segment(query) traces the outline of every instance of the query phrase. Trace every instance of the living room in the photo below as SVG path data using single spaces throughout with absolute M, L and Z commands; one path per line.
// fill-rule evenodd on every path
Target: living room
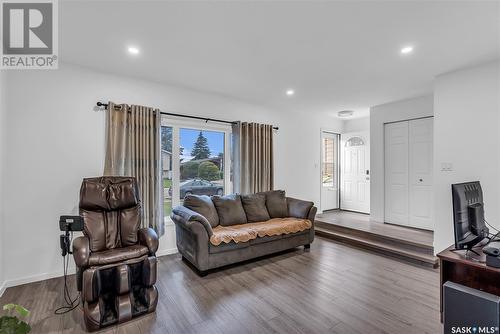
M 29 65 L 11 46 L 18 35 L 5 33 L 12 25 L 4 24 L 0 96 L 0 305 L 17 304 L 23 308 L 7 309 L 0 315 L 15 315 L 30 326 L 32 333 L 87 332 L 167 332 L 422 333 L 445 333 L 475 326 L 495 327 L 479 309 L 468 312 L 445 301 L 442 277 L 476 291 L 489 292 L 489 299 L 498 298 L 500 270 L 483 262 L 493 257 L 471 243 L 443 257 L 438 254 L 459 243 L 454 204 L 462 196 L 455 184 L 480 181 L 480 219 L 468 219 L 481 225 L 482 249 L 492 248 L 500 225 L 500 134 L 500 2 L 496 1 L 178 1 L 45 1 L 52 13 L 46 17 L 45 7 L 30 8 L 52 23 L 50 44 L 34 19 L 24 39 L 52 45 L 50 62 L 46 52 L 27 50 L 47 62 Z M 94 220 L 95 212 L 123 212 L 120 206 L 142 208 L 140 223 L 133 225 L 133 247 L 140 247 L 141 272 L 132 258 L 106 259 L 107 253 L 125 247 L 122 222 L 117 225 L 118 241 L 109 246 L 110 218 Z M 397 229 L 404 239 L 413 234 L 430 236 L 430 255 L 408 258 L 383 233 Z M 406 138 L 402 161 L 407 161 L 404 185 L 391 173 L 388 142 L 392 127 Z M 411 132 L 416 121 L 426 122 L 428 136 L 418 142 L 418 173 L 411 173 Z M 16 1 L 3 0 L 2 9 L 11 24 L 22 9 Z M 324 230 L 328 223 L 358 225 L 351 236 Z M 374 226 L 388 244 L 360 239 L 361 230 Z M 356 159 L 358 175 L 347 175 L 350 156 Z M 149 115 L 152 126 L 135 123 L 135 115 Z M 413 175 L 421 192 L 411 193 Z M 364 185 L 349 189 L 356 176 Z M 359 203 L 346 203 L 353 191 Z M 362 138 L 362 152 L 358 145 L 348 139 Z M 102 256 L 92 265 L 88 263 L 91 255 Z M 474 281 L 471 287 L 460 272 Z M 328 158 L 326 142 L 333 145 Z M 417 215 L 410 213 L 418 201 Z M 480 298 L 470 292 L 464 298 Z M 61 248 L 74 254 L 61 255 Z M 108 194 L 100 199 L 98 189 Z

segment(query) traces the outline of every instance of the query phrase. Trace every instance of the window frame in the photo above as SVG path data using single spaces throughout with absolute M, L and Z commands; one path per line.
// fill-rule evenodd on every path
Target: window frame
M 231 142 L 232 128 L 230 124 L 224 124 L 206 123 L 205 121 L 197 120 L 184 120 L 176 119 L 171 116 L 162 115 L 161 120 L 161 126 L 172 127 L 172 208 L 173 208 L 181 204 L 180 193 L 180 129 L 185 129 L 207 131 L 221 132 L 224 133 L 224 157 L 223 161 L 224 185 L 224 195 L 232 193 L 233 187 L 230 176 L 232 159 L 231 158 Z M 169 216 L 165 216 L 164 219 L 165 224 L 169 225 L 174 224 Z M 163 178 L 160 183 L 163 185 Z

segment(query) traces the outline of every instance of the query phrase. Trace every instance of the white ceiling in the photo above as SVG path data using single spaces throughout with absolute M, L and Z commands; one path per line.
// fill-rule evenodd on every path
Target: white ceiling
M 60 16 L 60 52 L 62 61 L 78 64 L 101 70 L 225 95 L 285 111 L 321 112 L 334 115 L 338 110 L 353 109 L 358 117 L 366 114 L 370 106 L 432 92 L 432 82 L 435 75 L 500 57 L 500 1 L 462 1 L 346 1 L 316 2 L 307 1 L 241 2 L 227 2 L 205 1 L 201 2 L 91 1 L 60 1 L 59 6 Z M 402 47 L 410 44 L 414 46 L 414 54 L 403 56 L 399 52 Z M 126 50 L 129 45 L 139 46 L 141 52 L 139 56 L 130 56 Z M 292 97 L 286 97 L 285 90 L 292 87 L 297 93 Z

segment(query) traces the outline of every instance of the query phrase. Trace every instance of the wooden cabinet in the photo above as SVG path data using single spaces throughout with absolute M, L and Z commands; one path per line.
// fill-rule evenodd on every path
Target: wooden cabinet
M 474 254 L 469 258 L 464 255 L 464 251 L 452 251 L 455 246 L 451 246 L 437 255 L 440 260 L 440 269 L 441 291 L 440 305 L 441 319 L 443 315 L 443 284 L 448 281 L 460 284 L 472 288 L 500 296 L 500 268 L 489 267 L 485 263 L 485 255 L 481 253 L 480 257 Z

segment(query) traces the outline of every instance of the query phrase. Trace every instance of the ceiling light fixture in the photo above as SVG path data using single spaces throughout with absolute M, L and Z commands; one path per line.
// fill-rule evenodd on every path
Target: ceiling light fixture
M 288 89 L 286 92 L 286 95 L 289 96 L 293 96 L 295 93 L 296 92 L 292 89 Z
M 344 111 L 340 111 L 337 113 L 338 117 L 349 117 L 353 115 L 354 113 L 354 111 L 350 110 L 342 110 Z
M 408 54 L 412 52 L 413 51 L 413 47 L 411 46 L 407 46 L 401 49 L 401 51 L 402 54 Z
M 131 54 L 136 55 L 140 53 L 139 49 L 136 47 L 131 46 L 129 47 L 128 48 L 128 52 Z

